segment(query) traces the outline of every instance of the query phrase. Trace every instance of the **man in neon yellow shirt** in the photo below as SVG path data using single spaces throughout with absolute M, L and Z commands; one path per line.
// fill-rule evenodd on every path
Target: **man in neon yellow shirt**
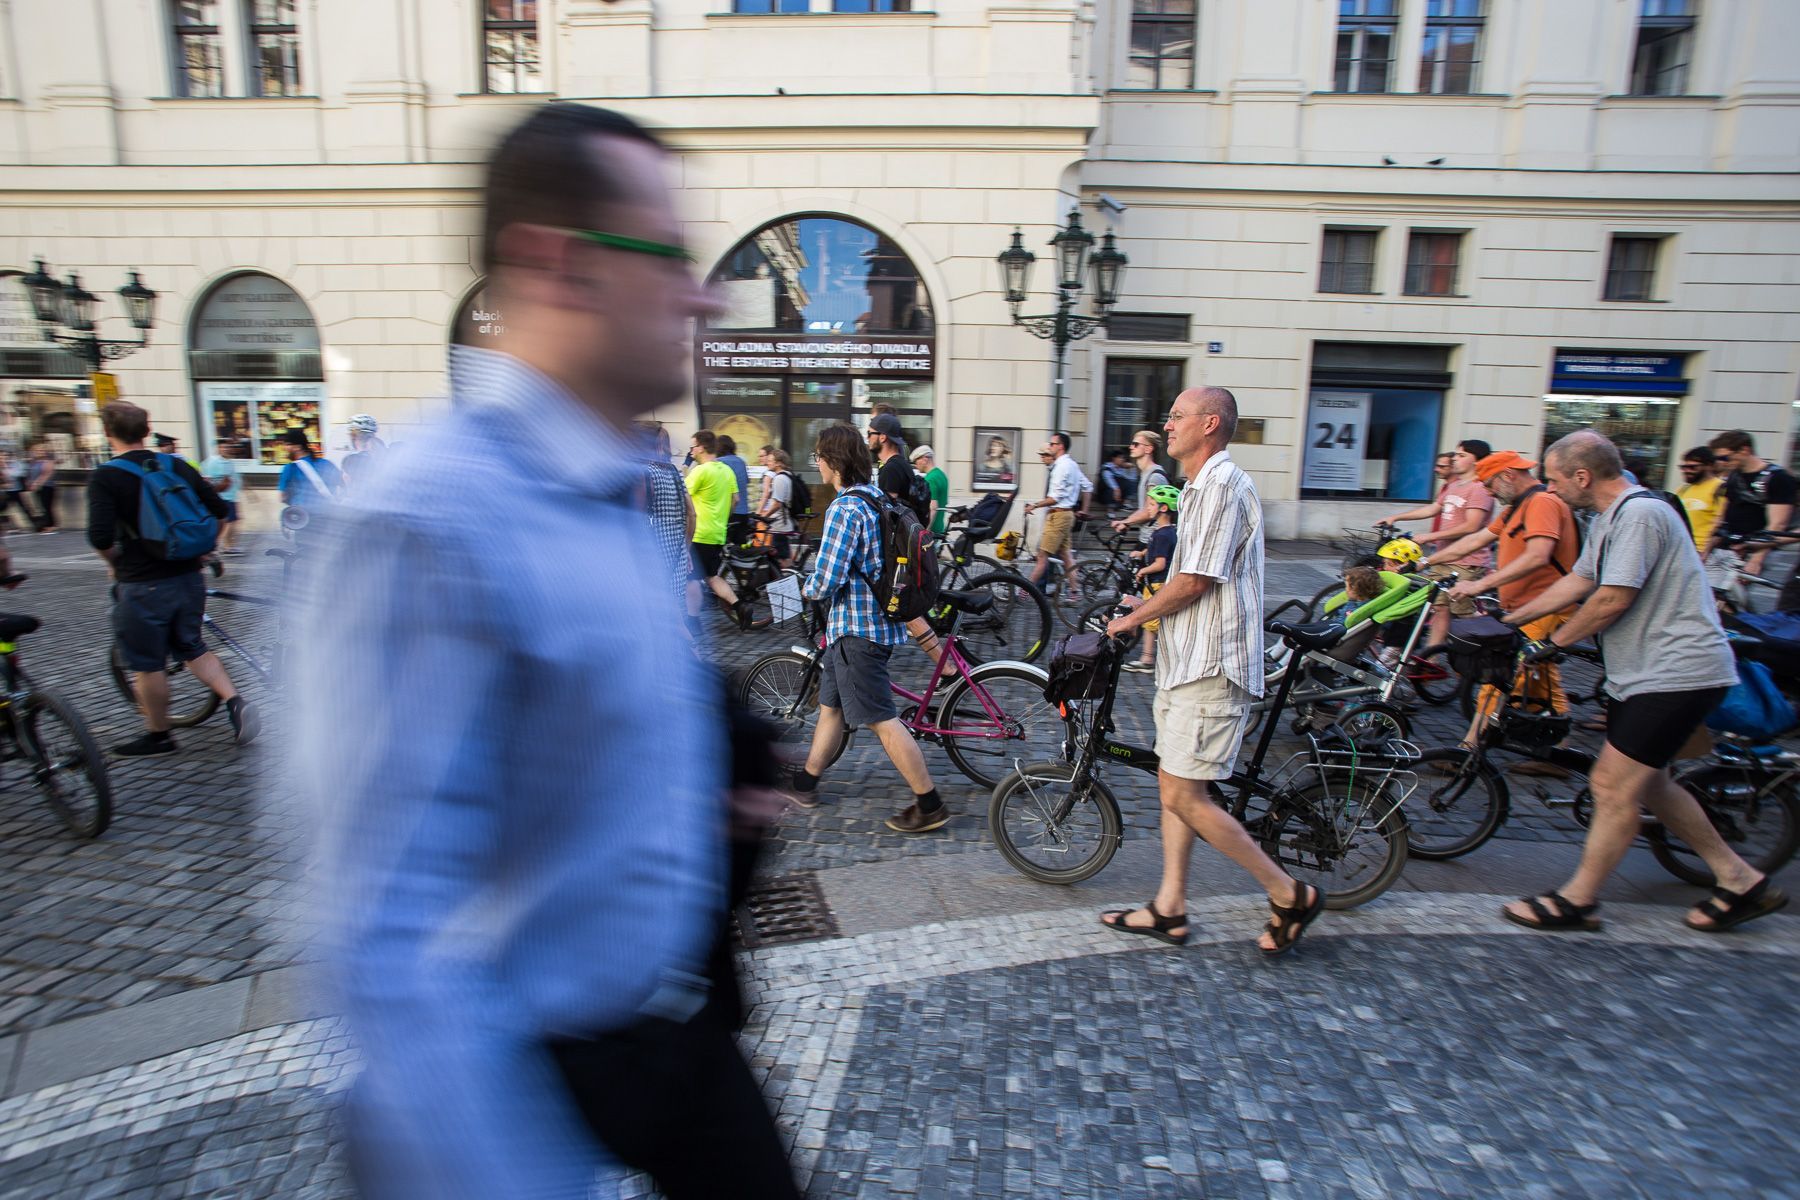
M 1685 453 L 1680 463 L 1683 485 L 1677 493 L 1686 512 L 1698 551 L 1705 559 L 1707 543 L 1726 506 L 1725 481 L 1714 472 L 1713 455 L 1710 447 L 1700 446 Z
M 686 475 L 686 486 L 695 508 L 695 525 L 691 549 L 699 576 L 731 613 L 742 629 L 766 627 L 771 619 L 752 620 L 749 607 L 720 575 L 728 521 L 738 487 L 735 475 L 727 465 L 718 461 L 718 441 L 713 431 L 702 429 L 692 437 L 692 455 L 695 464 Z

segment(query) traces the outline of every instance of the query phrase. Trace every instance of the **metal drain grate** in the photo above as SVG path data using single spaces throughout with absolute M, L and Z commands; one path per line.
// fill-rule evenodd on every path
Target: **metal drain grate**
M 734 910 L 732 924 L 733 935 L 738 944 L 747 949 L 755 949 L 770 945 L 823 939 L 836 936 L 837 929 L 814 875 L 809 872 L 765 878 L 753 885 L 744 902 Z

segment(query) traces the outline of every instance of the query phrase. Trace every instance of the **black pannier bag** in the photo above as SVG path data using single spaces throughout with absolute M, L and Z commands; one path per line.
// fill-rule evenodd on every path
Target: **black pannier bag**
M 1085 631 L 1068 635 L 1053 645 L 1044 693 L 1050 703 L 1096 699 L 1104 694 L 1111 672 L 1114 657 L 1118 652 L 1111 640 L 1102 632 Z
M 1492 617 L 1480 616 L 1452 620 L 1447 643 L 1447 653 L 1452 667 L 1465 678 L 1473 678 L 1476 683 L 1507 687 L 1514 677 L 1521 634 L 1516 628 Z

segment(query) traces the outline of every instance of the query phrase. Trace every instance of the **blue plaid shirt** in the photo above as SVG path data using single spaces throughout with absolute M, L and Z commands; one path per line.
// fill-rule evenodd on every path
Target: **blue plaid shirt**
M 847 636 L 861 637 L 879 645 L 901 645 L 909 638 L 904 623 L 883 616 L 869 581 L 882 571 L 879 521 L 873 506 L 849 497 L 854 493 L 877 499 L 880 495 L 871 484 L 861 484 L 844 490 L 828 507 L 815 569 L 803 585 L 803 595 L 812 600 L 829 600 L 831 605 L 827 628 L 828 643 Z

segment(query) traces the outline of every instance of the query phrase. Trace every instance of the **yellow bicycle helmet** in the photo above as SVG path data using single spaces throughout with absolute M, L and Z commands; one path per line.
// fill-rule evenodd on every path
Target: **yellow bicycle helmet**
M 1377 552 L 1378 557 L 1405 563 L 1418 563 L 1424 558 L 1424 552 L 1418 543 L 1408 538 L 1397 538 L 1384 543 Z

